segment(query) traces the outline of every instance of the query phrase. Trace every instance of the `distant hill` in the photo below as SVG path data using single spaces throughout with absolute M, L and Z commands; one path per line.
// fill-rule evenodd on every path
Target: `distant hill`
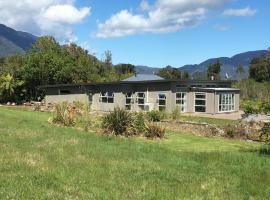
M 255 58 L 259 57 L 267 53 L 269 51 L 265 50 L 260 50 L 256 51 L 252 51 L 241 53 L 229 58 L 230 57 L 226 57 L 212 58 L 207 60 L 199 64 L 190 65 L 186 65 L 178 69 L 189 72 L 191 75 L 200 74 L 206 74 L 207 70 L 209 64 L 216 62 L 218 58 L 222 64 L 223 64 L 221 70 L 221 76 L 224 78 L 227 72 L 228 76 L 234 79 L 238 78 L 237 75 L 236 70 L 238 65 L 243 65 L 244 67 L 245 72 L 242 76 L 241 78 L 245 78 L 248 76 L 249 66 L 252 59 Z
M 135 66 L 135 69 L 138 74 L 153 74 L 157 73 L 160 69 L 161 68 L 154 68 L 146 66 Z
M 195 64 L 185 65 L 181 67 L 179 67 L 179 70 L 188 71 L 191 76 L 195 76 L 196 74 L 200 76 L 205 76 L 207 72 L 208 65 L 212 63 L 215 63 L 217 59 L 219 59 L 223 65 L 221 69 L 221 74 L 222 78 L 226 78 L 226 72 L 231 79 L 244 78 L 248 77 L 249 67 L 251 60 L 267 53 L 269 51 L 265 50 L 259 50 L 257 51 L 251 51 L 238 54 L 231 57 L 226 57 L 212 58 L 205 61 L 199 64 Z M 156 73 L 158 72 L 160 68 L 153 68 L 146 66 L 136 66 L 136 69 L 137 73 L 147 74 L 151 74 Z M 243 76 L 239 78 L 236 72 L 237 66 L 240 65 L 240 64 L 244 66 L 245 73 L 241 75 Z
M 0 24 L 0 57 L 3 57 L 16 54 L 19 53 L 23 53 L 28 50 L 29 50 L 32 45 L 37 39 L 37 37 L 28 33 L 19 31 L 17 31 L 2 24 Z

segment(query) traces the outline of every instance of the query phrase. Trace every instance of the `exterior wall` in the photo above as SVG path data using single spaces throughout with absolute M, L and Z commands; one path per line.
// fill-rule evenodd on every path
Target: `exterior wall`
M 72 94 L 68 95 L 47 95 L 45 98 L 45 103 L 47 107 L 50 104 L 52 104 L 64 102 L 73 103 L 74 101 L 78 101 L 86 103 L 89 103 L 89 100 L 87 95 L 85 94 Z
M 176 92 L 187 92 L 187 112 L 191 113 L 195 112 L 195 92 L 202 92 L 206 93 L 206 113 L 214 114 L 219 113 L 219 92 L 213 90 L 208 88 L 214 84 L 217 87 L 225 86 L 230 87 L 230 83 L 225 81 L 225 82 L 212 83 L 188 82 L 183 81 L 181 82 L 168 82 L 146 83 L 128 83 L 87 85 L 75 86 L 63 86 L 47 88 L 46 92 L 47 96 L 45 97 L 46 105 L 66 101 L 70 103 L 77 101 L 91 103 L 91 109 L 98 111 L 112 111 L 116 107 L 125 108 L 126 102 L 126 93 L 133 93 L 136 97 L 138 92 L 145 92 L 145 105 L 149 106 L 149 110 L 159 110 L 158 95 L 161 93 L 166 95 L 166 111 L 170 112 L 177 108 L 176 99 Z M 100 92 L 114 92 L 114 103 L 104 103 L 100 101 Z M 135 97 L 131 106 L 131 111 L 140 111 L 141 109 Z M 239 111 L 239 91 L 233 91 L 235 94 L 235 111 Z M 59 95 L 59 90 L 68 90 L 72 94 L 64 95 Z M 193 85 L 201 86 L 206 88 L 192 88 Z M 92 100 L 88 98 L 92 95 Z

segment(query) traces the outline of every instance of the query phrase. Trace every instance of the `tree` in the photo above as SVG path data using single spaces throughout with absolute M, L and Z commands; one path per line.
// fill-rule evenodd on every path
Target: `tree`
M 249 70 L 249 74 L 250 78 L 252 78 L 257 81 L 260 82 L 266 81 L 270 81 L 270 59 L 269 55 L 265 55 L 259 58 L 254 58 L 251 62 Z
M 217 59 L 216 62 L 217 63 L 211 64 L 208 65 L 207 76 L 208 79 L 212 79 L 212 77 L 216 80 L 220 80 L 220 74 L 222 63 L 221 64 L 219 59 Z
M 187 71 L 183 71 L 185 72 L 182 72 L 182 79 L 184 80 L 188 80 L 190 77 L 189 73 Z
M 238 76 L 238 79 L 240 79 L 242 75 L 245 71 L 243 65 L 242 66 L 241 64 L 237 66 L 236 72 Z
M 172 79 L 180 79 L 182 78 L 182 74 L 180 70 L 176 68 L 174 68 L 168 65 L 168 66 L 165 67 L 158 71 L 157 75 L 161 76 L 162 78 L 169 79 L 169 80 Z
M 9 101 L 14 100 L 15 89 L 18 87 L 23 85 L 23 81 L 21 81 L 15 80 L 11 74 L 9 74 L 1 76 L 0 83 L 0 92 L 2 99 Z

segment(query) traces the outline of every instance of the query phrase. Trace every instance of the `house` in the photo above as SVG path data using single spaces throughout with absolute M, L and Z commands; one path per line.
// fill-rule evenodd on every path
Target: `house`
M 169 112 L 173 111 L 175 109 L 180 109 L 181 112 L 189 112 L 187 113 L 199 112 L 212 114 L 236 112 L 239 111 L 239 89 L 232 88 L 232 82 L 229 80 L 165 80 L 155 75 L 137 75 L 118 82 L 92 83 L 86 84 L 66 84 L 41 86 L 38 88 L 44 90 L 46 95 L 45 99 L 46 105 L 53 104 L 59 102 L 66 101 L 71 103 L 75 101 L 85 102 L 91 104 L 91 109 L 97 111 L 111 111 L 116 107 L 125 108 L 126 110 L 135 111 L 165 110 Z

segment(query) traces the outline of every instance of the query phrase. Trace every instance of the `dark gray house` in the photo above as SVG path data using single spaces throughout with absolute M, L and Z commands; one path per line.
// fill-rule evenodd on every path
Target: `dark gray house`
M 97 111 L 111 111 L 116 107 L 120 107 L 132 111 L 136 111 L 165 110 L 169 112 L 173 111 L 175 109 L 180 109 L 181 112 L 200 112 L 214 114 L 236 112 L 239 110 L 239 89 L 231 88 L 232 82 L 228 80 L 217 80 L 211 81 L 207 80 L 166 80 L 154 75 L 139 75 L 117 82 L 78 84 L 66 84 L 41 86 L 40 89 L 44 89 L 46 95 L 45 99 L 46 105 L 52 104 L 63 101 L 67 101 L 71 103 L 75 101 L 79 101 L 91 104 L 91 109 Z

